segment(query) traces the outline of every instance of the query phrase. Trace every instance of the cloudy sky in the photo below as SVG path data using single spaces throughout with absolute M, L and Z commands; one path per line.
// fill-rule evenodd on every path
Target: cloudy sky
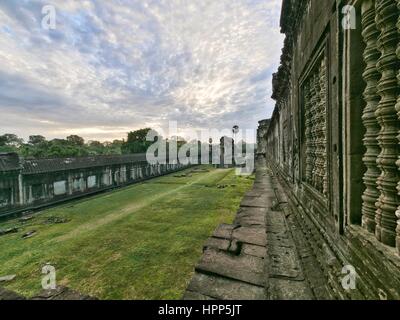
M 15 0 L 0 0 L 0 133 L 15 133 L 26 139 L 30 134 L 42 134 L 49 138 L 64 137 L 70 134 L 78 134 L 87 139 L 110 140 L 125 137 L 127 131 L 145 127 L 168 128 L 168 121 L 177 121 L 180 129 L 230 128 L 236 123 L 242 128 L 256 128 L 258 121 L 269 116 L 274 108 L 271 98 L 271 76 L 278 66 L 283 38 L 279 31 L 280 0 Z M 47 30 L 42 27 L 42 7 L 49 4 L 56 8 L 56 30 Z

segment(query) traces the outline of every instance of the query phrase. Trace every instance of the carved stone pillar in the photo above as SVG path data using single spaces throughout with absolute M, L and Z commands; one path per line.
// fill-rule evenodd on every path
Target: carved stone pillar
M 374 233 L 376 224 L 375 219 L 376 208 L 375 204 L 378 200 L 380 194 L 377 188 L 377 180 L 381 173 L 376 162 L 380 152 L 380 148 L 377 140 L 380 129 L 375 113 L 380 100 L 377 90 L 377 84 L 381 76 L 377 69 L 377 62 L 380 56 L 377 46 L 377 41 L 379 34 L 375 21 L 375 2 L 372 0 L 363 1 L 362 10 L 362 26 L 363 30 L 362 34 L 366 47 L 363 55 L 366 66 L 363 77 L 366 83 L 366 88 L 364 92 L 364 99 L 366 103 L 362 118 L 366 132 L 364 136 L 364 144 L 366 148 L 366 152 L 363 158 L 363 161 L 367 169 L 363 179 L 366 189 L 362 197 L 363 202 L 362 207 L 362 224 L 369 232 Z
M 397 27 L 398 12 L 395 1 L 391 0 L 376 0 L 376 21 L 380 35 L 378 39 L 378 48 L 381 54 L 377 64 L 377 69 L 383 75 L 378 83 L 378 93 L 381 97 L 376 113 L 381 129 L 378 139 L 381 150 L 377 163 L 382 172 L 377 181 L 379 190 L 381 194 L 377 202 L 376 223 L 377 223 L 375 232 L 377 239 L 386 244 L 391 246 L 395 246 L 396 240 L 396 233 L 397 219 L 395 213 L 399 203 L 399 196 L 396 188 L 399 180 L 399 175 L 396 163 L 399 151 L 399 146 L 397 138 L 399 127 L 399 121 L 395 107 L 397 101 L 398 87 L 397 78 L 398 60 L 396 55 L 396 51 L 399 38 Z

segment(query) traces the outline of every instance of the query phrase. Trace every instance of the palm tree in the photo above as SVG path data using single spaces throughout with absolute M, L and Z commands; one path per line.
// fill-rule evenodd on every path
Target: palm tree
M 232 129 L 234 141 L 234 143 L 236 139 L 236 135 L 239 131 L 239 127 L 238 125 L 234 125 Z

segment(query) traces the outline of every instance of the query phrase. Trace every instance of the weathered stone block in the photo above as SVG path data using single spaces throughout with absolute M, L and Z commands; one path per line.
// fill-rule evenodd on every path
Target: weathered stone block
M 312 292 L 308 286 L 306 281 L 292 281 L 284 279 L 269 279 L 268 296 L 269 300 L 313 300 L 314 298 Z
M 204 253 L 199 263 L 196 268 L 199 272 L 206 273 L 212 273 L 233 279 L 256 285 L 263 286 L 265 282 L 264 275 L 264 260 L 260 258 L 248 255 L 235 256 L 230 254 L 212 249 L 207 249 Z
M 217 227 L 213 234 L 213 237 L 227 239 L 231 239 L 231 237 L 233 230 L 235 227 L 234 225 L 222 224 L 221 225 Z
M 247 244 L 243 244 L 241 252 L 246 255 L 250 255 L 255 256 L 261 258 L 265 258 L 267 253 L 267 251 L 266 247 L 262 246 L 253 245 Z
M 268 198 L 262 197 L 257 197 L 245 196 L 242 201 L 241 204 L 242 207 L 251 207 L 268 208 L 269 204 L 270 206 L 270 200 L 269 202 Z
M 241 242 L 261 246 L 265 246 L 266 244 L 266 229 L 261 227 L 253 228 L 255 227 L 242 227 L 235 229 L 233 232 L 233 238 L 236 239 Z

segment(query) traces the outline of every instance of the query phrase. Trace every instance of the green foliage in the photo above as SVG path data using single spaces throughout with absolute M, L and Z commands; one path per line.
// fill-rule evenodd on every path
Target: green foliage
M 129 154 L 142 153 L 146 152 L 148 148 L 152 143 L 150 142 L 145 142 L 136 141 L 132 142 L 127 142 L 122 146 L 121 151 L 124 154 Z
M 38 135 L 30 135 L 27 143 L 14 134 L 5 134 L 0 136 L 0 152 L 4 153 L 15 152 L 27 159 L 36 158 L 50 158 L 73 157 L 80 157 L 92 155 L 100 155 L 121 154 L 121 147 L 124 143 L 123 140 L 115 140 L 112 142 L 89 141 L 87 144 L 82 137 L 75 135 L 71 135 L 64 139 L 55 139 L 48 141 L 44 136 Z
M 146 137 L 147 137 L 148 133 L 153 129 L 147 128 L 143 129 L 129 132 L 128 135 L 127 141 L 122 144 L 121 148 L 121 152 L 124 154 L 145 153 L 149 147 L 150 146 L 155 142 L 151 141 L 147 141 Z
M 23 139 L 19 138 L 17 135 L 13 134 L 3 134 L 5 135 L 0 135 L 0 147 L 5 147 L 5 146 L 18 148 L 23 142 Z
M 44 136 L 38 135 L 32 135 L 28 137 L 30 138 L 29 139 L 28 144 L 34 145 L 38 145 L 42 144 L 46 142 L 46 138 Z
M 148 128 L 138 130 L 129 132 L 127 136 L 127 140 L 118 140 L 103 142 L 91 140 L 86 143 L 84 139 L 77 135 L 71 135 L 63 139 L 59 139 L 47 140 L 44 136 L 38 135 L 30 135 L 27 143 L 17 136 L 13 134 L 8 134 L 0 135 L 0 152 L 15 152 L 28 159 L 47 158 L 76 157 L 103 155 L 145 153 L 150 146 L 158 139 L 164 139 L 155 132 L 153 132 L 155 137 L 154 141 L 147 141 L 146 137 L 152 129 Z M 178 150 L 187 143 L 184 138 L 178 136 L 174 136 L 165 141 L 168 150 L 169 143 L 176 142 Z M 198 142 L 200 149 L 202 143 Z
M 0 146 L 0 153 L 14 153 L 18 151 L 18 149 L 12 146 Z
M 146 139 L 147 135 L 151 129 L 149 128 L 144 128 L 146 129 L 135 130 L 137 131 L 132 131 L 128 133 L 128 137 L 127 141 L 128 143 L 135 142 L 146 142 Z
M 26 158 L 47 158 L 70 157 L 75 157 L 88 156 L 89 152 L 84 144 L 80 144 L 78 145 L 76 141 L 71 140 L 59 139 L 54 139 L 50 141 L 40 138 L 30 139 L 30 143 L 23 145 L 20 149 L 20 154 Z
M 83 138 L 76 135 L 71 135 L 66 138 L 69 143 L 75 146 L 83 146 L 84 144 L 85 143 Z

